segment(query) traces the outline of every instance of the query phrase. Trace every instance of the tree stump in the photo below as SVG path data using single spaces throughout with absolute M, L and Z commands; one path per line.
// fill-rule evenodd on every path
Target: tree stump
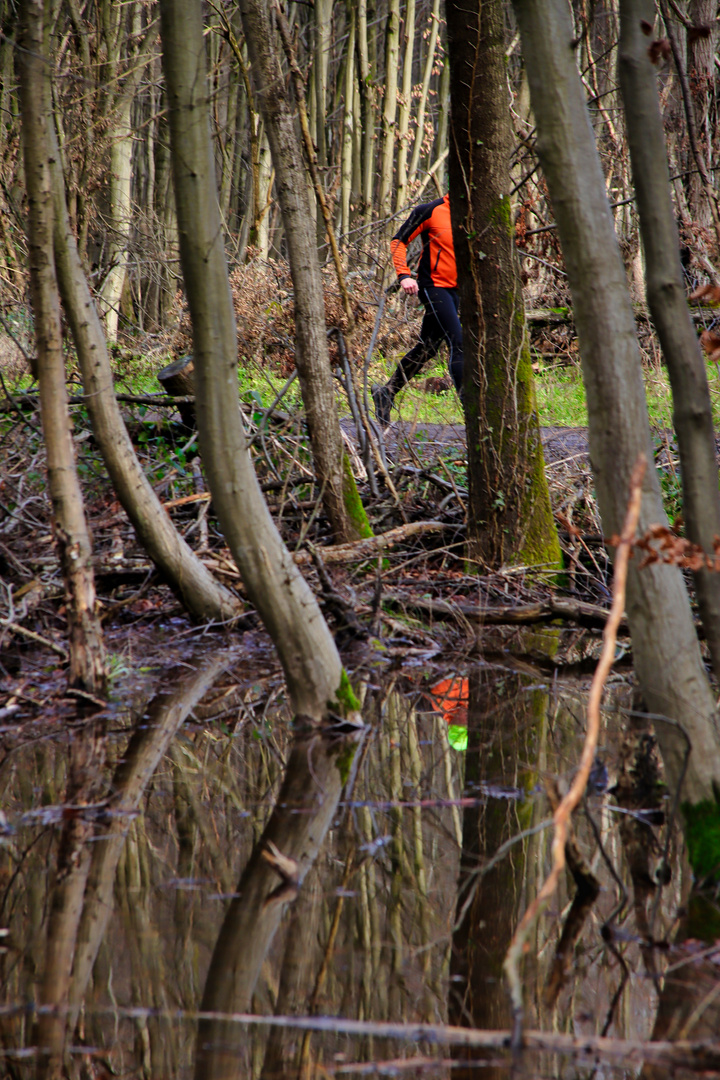
M 173 397 L 194 397 L 194 364 L 192 355 L 180 358 L 163 368 L 157 375 L 158 380 L 167 394 Z M 179 402 L 177 407 L 184 425 L 191 430 L 195 428 L 195 404 L 188 402 Z

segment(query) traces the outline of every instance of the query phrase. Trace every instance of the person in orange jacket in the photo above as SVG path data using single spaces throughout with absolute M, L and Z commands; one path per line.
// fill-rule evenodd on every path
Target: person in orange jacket
M 447 342 L 449 349 L 449 371 L 458 394 L 462 397 L 463 361 L 462 331 L 458 313 L 459 301 L 456 266 L 450 215 L 449 194 L 440 199 L 418 205 L 391 240 L 391 252 L 400 287 L 406 295 L 417 295 L 425 309 L 418 343 L 401 360 L 387 384 L 371 387 L 377 419 L 384 426 L 390 423 L 390 414 L 395 396 L 437 353 L 443 342 Z M 407 264 L 407 246 L 419 235 L 423 244 L 416 281 Z

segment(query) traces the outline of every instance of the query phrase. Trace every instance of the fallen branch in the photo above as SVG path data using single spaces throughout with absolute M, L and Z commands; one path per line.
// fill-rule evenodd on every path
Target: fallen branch
M 521 919 L 509 948 L 503 965 L 510 991 L 514 1018 L 513 1045 L 517 1049 L 522 1043 L 523 997 L 519 969 L 520 961 L 533 928 L 556 889 L 560 876 L 566 865 L 566 843 L 569 831 L 571 815 L 584 793 L 595 756 L 600 727 L 600 707 L 604 685 L 615 657 L 617 633 L 624 610 L 626 581 L 629 557 L 639 518 L 642 494 L 641 486 L 646 467 L 645 455 L 640 455 L 632 473 L 629 503 L 621 536 L 616 551 L 611 608 L 604 631 L 602 652 L 592 681 L 588 698 L 586 735 L 579 767 L 569 791 L 559 804 L 553 815 L 555 830 L 552 847 L 553 866 L 540 891 Z
M 34 641 L 50 649 L 67 661 L 69 657 L 67 650 L 52 641 L 33 631 L 28 629 L 17 623 L 6 619 L 0 619 L 0 626 L 11 631 Z
M 506 1030 L 487 1030 L 440 1024 L 366 1021 L 327 1016 L 264 1015 L 203 1010 L 203 1011 L 114 1006 L 87 1007 L 87 1016 L 134 1019 L 201 1020 L 241 1024 L 253 1027 L 321 1032 L 364 1038 L 392 1039 L 413 1044 L 418 1042 L 440 1046 L 461 1046 L 477 1049 L 510 1050 L 512 1034 Z M 524 1046 L 527 1051 L 555 1053 L 587 1061 L 617 1062 L 632 1069 L 644 1062 L 678 1068 L 716 1071 L 720 1070 L 720 1040 L 643 1041 L 591 1035 L 577 1036 L 563 1033 L 532 1030 L 525 1033 Z M 62 1011 L 53 1007 L 22 1004 L 0 1005 L 0 1017 L 29 1015 Z M 4 1049 L 2 1056 L 11 1058 L 16 1051 Z M 82 1046 L 78 1052 L 88 1052 Z
M 608 611 L 600 606 L 585 602 L 552 598 L 534 603 L 514 605 L 501 605 L 490 607 L 454 601 L 435 600 L 415 597 L 410 594 L 393 591 L 383 593 L 383 601 L 392 605 L 429 614 L 442 621 L 449 620 L 467 621 L 481 625 L 530 625 L 556 619 L 571 621 L 588 628 L 604 628 L 608 618 Z M 623 615 L 618 622 L 618 630 L 628 630 L 627 621 Z
M 408 523 L 378 535 L 350 543 L 317 549 L 324 562 L 329 563 L 347 562 L 359 559 L 364 559 L 383 551 L 385 551 L 410 538 L 444 530 L 450 526 L 442 522 L 432 521 Z M 301 551 L 294 554 L 294 562 L 299 565 L 306 565 L 312 562 L 311 552 Z

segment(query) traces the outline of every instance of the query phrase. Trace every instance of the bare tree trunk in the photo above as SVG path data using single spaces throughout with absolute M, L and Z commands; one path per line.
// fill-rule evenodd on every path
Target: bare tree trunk
M 407 162 L 408 158 L 410 122 L 412 109 L 413 69 L 415 34 L 415 0 L 406 0 L 403 34 L 404 46 L 402 88 L 399 104 L 397 127 L 397 178 L 395 200 L 395 208 L 399 213 L 405 205 L 408 181 Z
M 131 196 L 133 133 L 131 121 L 132 100 L 127 98 L 121 101 L 119 109 L 114 119 L 114 131 L 111 140 L 109 174 L 109 209 L 106 225 L 108 240 L 108 269 L 98 295 L 104 315 L 107 338 L 112 342 L 116 341 L 119 327 L 121 299 L 125 283 L 128 258 L 127 248 L 131 225 Z
M 81 264 L 67 215 L 62 174 L 57 160 L 53 165 L 53 184 L 55 215 L 55 259 L 63 302 L 76 346 L 92 428 L 116 493 L 135 529 L 141 543 L 190 612 L 202 619 L 222 621 L 232 620 L 242 612 L 242 606 L 237 597 L 217 581 L 176 530 L 142 469 L 127 431 L 115 397 L 113 379 L 105 338 Z
M 446 0 L 451 81 L 450 199 L 463 324 L 464 377 L 470 494 L 469 553 L 474 560 L 496 567 L 509 563 L 560 567 L 561 555 L 549 498 L 539 426 L 510 200 L 510 161 L 513 145 L 507 84 L 502 0 L 477 1 L 472 16 L 465 0 Z
M 710 166 L 717 161 L 718 135 L 717 127 L 718 117 L 717 76 L 715 62 L 718 40 L 717 10 L 714 0 L 690 0 L 688 7 L 689 22 L 701 32 L 687 34 L 687 69 L 692 92 L 699 153 Z M 693 220 L 709 229 L 713 225 L 712 211 L 702 177 L 693 172 L 689 178 L 689 197 L 690 209 Z
M 440 0 L 433 0 L 433 5 L 430 17 L 430 30 L 420 98 L 418 104 L 416 131 L 412 154 L 409 169 L 408 181 L 411 185 L 417 173 L 425 140 L 425 116 L 432 75 L 436 60 L 436 51 L 440 10 Z
M 376 75 L 373 50 L 372 60 L 370 43 L 375 40 L 369 37 L 369 7 L 368 0 L 357 0 L 359 78 L 361 89 L 362 128 L 362 199 L 364 219 L 369 222 L 373 203 L 373 189 L 375 174 L 374 166 L 375 158 L 375 112 L 376 90 L 374 82 Z
M 389 0 L 386 28 L 385 71 L 385 81 L 382 118 L 382 136 L 378 204 L 379 213 L 382 218 L 388 218 L 392 212 L 393 201 L 391 195 L 395 150 L 399 55 L 400 47 L 399 34 L 400 12 L 400 0 Z M 386 231 L 392 232 L 387 222 L 384 227 Z
M 168 88 L 174 176 L 182 265 L 192 320 L 200 444 L 218 517 L 249 594 L 277 648 L 285 673 L 292 706 L 296 714 L 321 720 L 332 701 L 342 712 L 356 707 L 331 634 L 312 593 L 284 545 L 266 506 L 252 465 L 237 399 L 237 344 L 234 314 L 218 212 L 208 117 L 208 97 L 200 0 L 161 0 L 164 69 Z
M 451 72 L 449 59 L 446 55 L 441 73 L 438 96 L 439 100 L 439 112 L 440 112 L 435 150 L 435 162 L 440 161 L 448 149 L 448 133 L 450 106 L 450 80 Z M 441 175 L 438 175 L 437 179 L 439 195 L 446 189 L 446 185 Z
M 327 89 L 330 43 L 330 23 L 332 16 L 332 0 L 319 0 L 313 5 L 314 49 L 312 72 L 316 98 L 316 124 L 315 143 L 317 147 L 318 162 L 321 167 L 328 165 L 327 150 Z
M 285 92 L 284 80 L 275 46 L 275 30 L 270 19 L 266 0 L 242 0 L 240 5 L 256 88 L 272 150 L 294 289 L 296 359 L 317 481 L 322 493 L 323 503 L 337 541 L 343 543 L 369 534 L 369 528 L 343 446 L 327 344 L 323 287 L 317 254 L 301 145 L 296 133 Z
M 590 452 L 605 535 L 618 534 L 626 507 L 631 470 L 642 453 L 651 463 L 652 452 L 639 353 L 624 269 L 605 192 L 604 179 L 572 50 L 573 32 L 565 0 L 516 0 L 514 5 L 519 24 L 537 130 L 537 148 L 552 201 L 572 293 L 588 405 Z M 683 789 L 687 808 L 696 803 L 715 806 L 720 744 L 715 728 L 715 702 L 703 667 L 683 579 L 677 568 L 658 564 L 639 570 L 633 560 L 628 579 L 627 614 L 631 629 L 636 672 L 650 712 L 669 717 L 676 725 L 659 722 L 655 726 L 670 785 L 676 789 L 681 779 L 687 743 L 680 732 L 685 731 L 692 747 Z M 640 530 L 666 520 L 655 469 L 649 467 L 644 480 Z
M 35 325 L 40 405 L 47 456 L 48 482 L 53 511 L 53 529 L 65 583 L 70 641 L 70 685 L 102 694 L 106 678 L 102 635 L 96 608 L 96 597 L 91 561 L 91 545 L 76 468 L 69 416 L 62 345 L 59 298 L 53 260 L 53 204 L 50 170 L 48 128 L 49 100 L 48 66 L 43 47 L 43 0 L 27 0 L 21 25 L 23 47 L 17 52 L 20 84 L 24 154 L 29 212 L 30 278 Z
M 347 16 L 349 25 L 344 84 L 343 130 L 342 147 L 341 182 L 341 233 L 344 238 L 349 233 L 350 221 L 350 210 L 353 182 L 354 128 L 359 119 L 355 117 L 355 46 L 357 22 L 356 10 L 353 4 L 347 4 Z
M 647 300 L 667 364 L 673 395 L 673 415 L 680 456 L 683 491 L 683 508 L 688 538 L 712 554 L 716 537 L 720 535 L 720 498 L 713 418 L 705 364 L 687 305 L 679 252 L 680 246 L 670 192 L 665 141 L 656 88 L 656 75 L 648 54 L 647 38 L 641 28 L 643 22 L 653 24 L 654 6 L 646 0 L 620 0 L 621 29 L 619 71 L 636 196 L 645 255 Z M 716 676 L 720 676 L 720 575 L 703 568 L 694 574 L 702 620 Z

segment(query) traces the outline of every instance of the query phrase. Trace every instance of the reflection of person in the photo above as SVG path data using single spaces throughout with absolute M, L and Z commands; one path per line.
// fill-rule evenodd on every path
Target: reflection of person
M 468 737 L 469 678 L 456 676 L 447 678 L 432 686 L 430 692 L 430 698 L 433 709 L 441 712 L 447 725 L 448 741 L 453 748 L 459 752 L 467 749 Z
M 406 295 L 417 295 L 425 308 L 419 342 L 401 360 L 387 384 L 373 387 L 372 394 L 378 421 L 384 425 L 390 423 L 390 412 L 395 396 L 435 355 L 443 342 L 449 345 L 449 371 L 456 389 L 461 396 L 463 367 L 462 332 L 458 312 L 457 274 L 451 227 L 449 195 L 441 199 L 418 205 L 391 240 L 391 251 L 400 286 Z M 406 260 L 407 245 L 419 235 L 423 245 L 416 281 L 412 276 Z

